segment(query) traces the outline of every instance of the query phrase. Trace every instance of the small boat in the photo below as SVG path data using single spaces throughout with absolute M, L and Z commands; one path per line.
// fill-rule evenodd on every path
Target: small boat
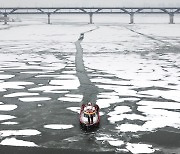
M 82 104 L 80 112 L 80 125 L 84 128 L 93 128 L 98 127 L 100 122 L 99 107 L 98 105 L 93 105 L 88 103 L 87 105 L 83 104 Z

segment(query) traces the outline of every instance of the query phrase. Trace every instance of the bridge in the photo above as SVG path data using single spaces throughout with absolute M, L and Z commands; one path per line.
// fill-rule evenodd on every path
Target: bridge
M 180 7 L 35 7 L 0 7 L 0 15 L 2 15 L 1 20 L 3 17 L 4 23 L 5 24 L 7 24 L 9 15 L 18 14 L 43 14 L 47 15 L 47 23 L 50 24 L 51 22 L 51 15 L 56 14 L 85 14 L 89 15 L 89 23 L 92 24 L 93 22 L 93 15 L 98 14 L 126 14 L 130 16 L 130 22 L 128 23 L 133 24 L 134 22 L 134 18 L 135 14 L 165 14 L 169 15 L 169 23 L 172 24 L 174 23 L 174 15 L 176 14 L 180 14 Z

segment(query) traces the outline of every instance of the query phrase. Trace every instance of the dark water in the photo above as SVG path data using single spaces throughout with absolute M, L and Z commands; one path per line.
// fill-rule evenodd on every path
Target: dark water
M 180 117 L 179 91 L 180 79 L 179 61 L 180 57 L 178 42 L 178 37 L 152 35 L 147 32 L 149 28 L 154 28 L 153 25 L 148 26 L 124 25 L 120 26 L 101 25 L 97 26 L 85 25 L 76 26 L 64 25 L 50 25 L 52 30 L 46 31 L 50 27 L 46 25 L 27 25 L 24 27 L 13 27 L 9 29 L 1 29 L 1 34 L 8 34 L 3 40 L 1 37 L 0 50 L 1 57 L 0 62 L 0 141 L 1 145 L 18 145 L 59 149 L 73 149 L 94 152 L 139 153 L 179 153 L 180 139 L 179 131 L 180 125 L 179 121 Z M 79 126 L 78 112 L 81 104 L 89 101 L 96 103 L 101 107 L 101 122 L 100 127 L 96 130 L 88 132 L 81 130 Z M 25 34 L 21 37 L 11 37 L 23 30 Z M 84 40 L 78 39 L 81 33 L 84 33 Z

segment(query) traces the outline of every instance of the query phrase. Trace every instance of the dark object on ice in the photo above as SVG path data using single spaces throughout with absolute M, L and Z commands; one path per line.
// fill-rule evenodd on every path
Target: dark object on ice
M 77 40 L 81 40 L 80 41 L 84 39 L 84 33 L 81 33 L 79 39 Z
M 93 128 L 98 127 L 100 122 L 99 107 L 98 105 L 91 105 L 88 103 L 87 105 L 83 104 L 82 104 L 80 112 L 80 125 L 84 128 Z

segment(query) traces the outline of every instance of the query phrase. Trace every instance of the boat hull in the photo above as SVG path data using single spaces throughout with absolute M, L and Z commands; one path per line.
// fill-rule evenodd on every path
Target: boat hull
M 87 129 L 97 128 L 99 126 L 100 122 L 99 107 L 98 105 L 94 105 L 95 111 L 94 113 L 93 111 L 93 120 L 94 118 L 93 122 L 90 123 L 88 117 L 84 116 L 86 115 L 86 111 L 85 113 L 84 109 L 86 105 L 84 103 L 81 107 L 79 120 L 80 124 L 81 127 Z M 89 116 L 91 114 L 90 112 Z

